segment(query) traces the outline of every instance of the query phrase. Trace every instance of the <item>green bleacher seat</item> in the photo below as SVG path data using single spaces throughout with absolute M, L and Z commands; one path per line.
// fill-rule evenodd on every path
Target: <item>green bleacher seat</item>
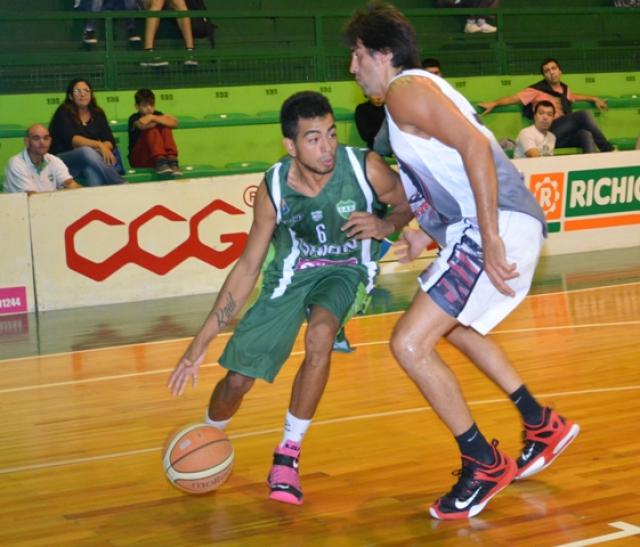
M 274 123 L 278 123 L 279 121 L 280 112 L 277 110 L 269 110 L 265 111 L 260 111 L 257 113 L 257 117 L 271 119 L 269 120 L 274 120 Z
M 153 182 L 159 180 L 159 176 L 155 174 L 154 170 L 150 168 L 131 168 L 125 173 L 124 177 L 128 183 L 136 183 Z
M 613 145 L 617 147 L 617 149 L 621 151 L 626 150 L 634 150 L 636 146 L 637 138 L 611 138 L 610 141 Z
M 257 161 L 244 161 L 242 162 L 232 162 L 225 164 L 224 169 L 223 168 L 224 174 L 258 173 L 264 172 L 271 167 L 272 163 Z
M 553 151 L 555 156 L 566 155 L 580 154 L 582 153 L 582 149 L 577 147 L 566 147 L 562 148 L 557 148 Z
M 607 98 L 609 108 L 640 108 L 640 95 L 622 95 L 624 96 L 613 98 Z
M 130 183 L 137 183 L 152 182 L 176 179 L 202 178 L 203 177 L 217 176 L 223 174 L 220 169 L 210 165 L 200 164 L 190 164 L 186 165 L 181 165 L 182 175 L 176 176 L 171 174 L 161 175 L 156 174 L 152 168 L 130 168 L 125 175 L 125 179 Z
M 181 165 L 181 170 L 183 171 L 183 175 L 179 178 L 198 178 L 203 177 L 218 176 L 220 172 L 219 168 L 208 164 L 188 164 L 184 165 Z
M 24 137 L 26 133 L 26 127 L 16 124 L 0 124 L 0 138 L 9 138 Z
M 204 116 L 205 119 L 235 119 L 242 120 L 251 117 L 250 114 L 238 112 L 222 112 L 220 113 L 209 113 Z
M 354 121 L 354 113 L 355 109 L 349 109 L 342 107 L 333 107 L 334 115 L 336 121 Z

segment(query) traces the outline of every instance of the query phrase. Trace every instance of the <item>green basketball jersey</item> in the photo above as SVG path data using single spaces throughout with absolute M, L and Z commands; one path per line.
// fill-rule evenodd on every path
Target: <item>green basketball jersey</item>
M 289 156 L 272 166 L 266 174 L 267 189 L 276 211 L 276 227 L 272 241 L 274 254 L 264 273 L 263 290 L 271 291 L 272 299 L 284 293 L 293 275 L 308 269 L 340 265 L 357 268 L 368 293 L 372 289 L 378 271 L 379 241 L 371 239 L 359 240 L 348 238 L 341 228 L 353 211 L 364 211 L 383 217 L 386 211 L 366 177 L 365 164 L 367 150 L 338 145 L 336 156 L 336 166 L 332 175 L 320 193 L 314 197 L 304 196 L 287 185 L 287 179 L 292 160 Z

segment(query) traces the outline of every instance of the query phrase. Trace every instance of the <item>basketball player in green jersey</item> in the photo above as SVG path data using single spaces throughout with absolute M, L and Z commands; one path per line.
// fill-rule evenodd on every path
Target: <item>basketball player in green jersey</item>
M 309 321 L 304 340 L 305 356 L 294 380 L 281 443 L 277 446 L 268 480 L 271 498 L 281 502 L 299 505 L 303 500 L 298 469 L 301 443 L 318 405 L 328 379 L 331 353 L 335 336 L 351 307 L 360 285 L 371 292 L 378 269 L 376 261 L 381 240 L 407 223 L 411 216 L 399 178 L 375 152 L 338 145 L 332 109 L 327 99 L 319 93 L 306 91 L 290 96 L 282 106 L 280 117 L 287 156 L 269 169 L 259 187 L 254 204 L 254 217 L 245 250 L 226 279 L 208 317 L 172 373 L 168 385 L 173 395 L 181 395 L 189 381 L 195 385 L 208 345 L 242 307 L 256 283 L 269 246 L 273 244 L 275 255 L 265 269 L 260 296 L 238 324 L 218 362 L 229 371 L 213 390 L 206 416 L 207 422 L 221 429 L 225 428 L 258 377 L 272 382 L 290 353 L 295 339 L 304 320 Z M 392 213 L 385 217 L 386 205 L 392 205 Z

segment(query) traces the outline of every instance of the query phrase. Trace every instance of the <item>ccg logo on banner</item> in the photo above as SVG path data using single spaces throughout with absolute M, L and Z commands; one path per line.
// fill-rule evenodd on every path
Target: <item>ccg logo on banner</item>
M 128 241 L 124 246 L 107 258 L 99 262 L 89 259 L 76 250 L 76 236 L 92 222 L 100 222 L 108 226 L 123 226 L 125 222 L 99 209 L 93 209 L 68 226 L 65 231 L 65 249 L 67 266 L 74 271 L 96 281 L 103 281 L 127 264 L 135 264 L 158 275 L 165 275 L 188 258 L 195 258 L 222 270 L 239 258 L 245 246 L 248 235 L 244 231 L 220 235 L 220 242 L 228 245 L 223 250 L 217 250 L 201 242 L 199 227 L 202 221 L 214 214 L 221 214 L 220 223 L 224 223 L 224 215 L 245 215 L 243 211 L 220 199 L 216 199 L 187 219 L 162 205 L 157 205 L 149 209 L 128 223 Z M 146 223 L 159 216 L 171 222 L 188 222 L 189 230 L 188 237 L 175 248 L 162 256 L 158 256 L 142 248 L 139 243 L 139 231 Z

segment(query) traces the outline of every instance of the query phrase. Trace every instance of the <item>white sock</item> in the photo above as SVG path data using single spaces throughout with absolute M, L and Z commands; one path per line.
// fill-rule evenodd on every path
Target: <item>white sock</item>
M 467 20 L 467 24 L 477 24 L 479 20 L 477 20 L 474 18 L 468 18 Z
M 476 23 L 480 26 L 484 26 L 482 25 L 486 24 L 486 20 L 483 18 L 478 18 L 476 21 Z
M 284 431 L 283 438 L 281 444 L 282 447 L 286 441 L 292 441 L 299 444 L 301 443 L 308 428 L 312 420 L 304 420 L 296 417 L 288 411 L 285 418 Z
M 205 417 L 204 421 L 209 425 L 211 425 L 221 430 L 224 430 L 230 422 L 231 418 L 224 420 L 217 421 L 210 418 L 208 412 L 208 408 L 205 412 Z

